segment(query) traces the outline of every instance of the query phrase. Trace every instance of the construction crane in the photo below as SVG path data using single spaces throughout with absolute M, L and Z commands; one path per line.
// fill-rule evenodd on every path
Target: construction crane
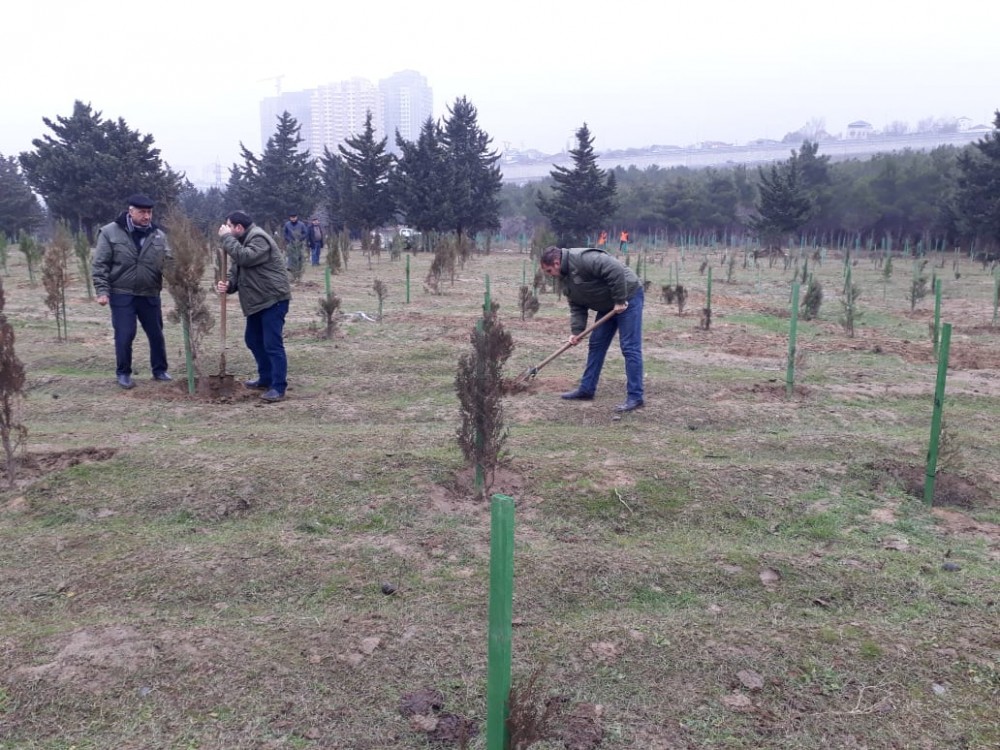
M 276 95 L 279 96 L 281 95 L 281 82 L 285 75 L 286 74 L 279 74 L 279 75 L 270 77 L 266 77 L 258 80 L 257 82 L 262 82 L 273 81 L 275 85 Z

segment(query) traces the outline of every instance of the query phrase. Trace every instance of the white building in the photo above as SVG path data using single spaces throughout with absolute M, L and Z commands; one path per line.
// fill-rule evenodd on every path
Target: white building
M 338 153 L 338 148 L 347 138 L 362 133 L 368 112 L 372 112 L 372 122 L 376 139 L 387 138 L 387 151 L 398 153 L 394 136 L 397 130 L 405 140 L 415 141 L 424 122 L 432 116 L 433 104 L 432 91 L 424 77 L 414 70 L 397 72 L 374 86 L 368 79 L 357 77 L 327 84 L 305 91 L 286 93 L 264 99 L 261 103 L 261 150 L 276 130 L 278 117 L 286 110 L 301 124 L 302 150 L 308 149 L 313 158 L 321 158 L 325 147 L 332 153 Z

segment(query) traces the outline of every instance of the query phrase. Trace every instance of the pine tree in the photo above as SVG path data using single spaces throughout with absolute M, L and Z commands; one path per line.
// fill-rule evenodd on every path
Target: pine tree
M 449 109 L 443 123 L 442 138 L 447 163 L 444 181 L 446 188 L 448 212 L 447 228 L 457 233 L 460 254 L 464 257 L 466 246 L 465 238 L 473 236 L 478 232 L 499 228 L 499 194 L 502 183 L 502 174 L 497 164 L 501 154 L 489 148 L 493 140 L 478 126 L 478 110 L 464 97 L 459 97 Z
M 389 184 L 389 177 L 394 161 L 394 156 L 386 150 L 387 138 L 376 141 L 372 121 L 372 112 L 368 111 L 362 133 L 345 139 L 345 144 L 338 147 L 346 169 L 349 191 L 345 196 L 344 216 L 347 225 L 362 231 L 362 247 L 367 251 L 372 231 L 390 221 L 395 211 Z
M 21 230 L 32 232 L 40 226 L 44 217 L 43 211 L 20 169 L 16 158 L 0 156 L 0 235 L 12 238 L 18 236 Z
M 33 141 L 34 151 L 20 154 L 19 160 L 29 185 L 42 196 L 53 218 L 66 220 L 74 231 L 85 231 L 92 242 L 94 228 L 121 213 L 125 197 L 136 192 L 144 192 L 166 206 L 174 202 L 180 190 L 182 177 L 162 161 L 151 135 L 143 135 L 129 128 L 124 119 L 105 120 L 88 105 L 75 101 L 73 116 L 42 120 L 55 133 Z
M 759 168 L 759 200 L 756 206 L 757 214 L 751 221 L 751 226 L 760 236 L 762 248 L 770 249 L 779 249 L 785 236 L 800 229 L 808 220 L 812 206 L 809 196 L 801 183 L 799 162 L 794 158 L 773 165 L 766 172 L 763 167 Z
M 572 169 L 556 166 L 551 174 L 554 184 L 552 198 L 539 194 L 537 204 L 540 211 L 549 221 L 557 236 L 557 243 L 565 247 L 577 246 L 586 242 L 587 236 L 594 233 L 608 223 L 617 210 L 617 184 L 615 175 L 598 168 L 591 134 L 585 122 L 576 132 L 577 146 L 569 152 L 574 165 Z
M 286 111 L 279 116 L 275 133 L 268 140 L 262 154 L 258 157 L 240 143 L 243 166 L 234 165 L 231 172 L 226 201 L 230 208 L 246 211 L 258 225 L 273 231 L 293 212 L 306 217 L 313 212 L 319 197 L 319 177 L 308 150 L 300 150 L 299 145 L 305 141 L 300 135 L 301 125 Z
M 967 237 L 994 247 L 1000 242 L 1000 109 L 995 112 L 994 129 L 989 135 L 977 141 L 958 157 L 959 170 L 956 203 L 959 227 Z
M 444 134 L 440 126 L 428 119 L 422 126 L 417 141 L 413 143 L 405 141 L 397 135 L 397 144 L 401 152 L 392 182 L 397 208 L 405 218 L 407 224 L 423 233 L 425 239 L 430 232 L 449 229 L 452 223 L 448 201 L 447 158 L 443 141 Z
M 8 485 L 13 488 L 16 476 L 17 454 L 22 450 L 27 434 L 27 429 L 19 420 L 19 405 L 23 396 L 26 379 L 23 365 L 15 353 L 15 333 L 4 312 L 5 300 L 2 277 L 0 279 L 0 442 L 5 460 Z
M 333 233 L 342 232 L 346 226 L 345 212 L 350 192 L 350 184 L 346 164 L 343 158 L 338 154 L 330 152 L 328 148 L 324 146 L 324 152 L 320 159 L 320 176 L 322 187 L 322 196 L 321 201 L 326 213 L 327 225 Z

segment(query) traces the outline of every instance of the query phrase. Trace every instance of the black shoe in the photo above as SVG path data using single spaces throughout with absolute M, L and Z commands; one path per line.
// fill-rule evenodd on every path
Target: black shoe
M 620 413 L 631 412 L 644 406 L 644 400 L 629 399 L 615 407 L 615 411 Z
M 581 400 L 588 401 L 593 400 L 595 394 L 591 393 L 582 392 L 579 388 L 575 390 L 561 394 L 561 398 L 565 400 Z
M 153 379 L 157 381 L 168 382 L 174 380 L 168 372 L 162 372 L 153 375 Z
M 244 386 L 250 389 L 268 390 L 270 386 L 265 384 L 260 383 L 259 379 L 252 379 L 244 381 Z
M 117 377 L 117 382 L 120 387 L 124 389 L 130 389 L 134 388 L 134 383 L 132 379 L 131 375 L 125 374 L 118 374 Z
M 278 402 L 284 399 L 284 395 L 272 388 L 263 393 L 260 397 L 263 401 L 271 403 Z

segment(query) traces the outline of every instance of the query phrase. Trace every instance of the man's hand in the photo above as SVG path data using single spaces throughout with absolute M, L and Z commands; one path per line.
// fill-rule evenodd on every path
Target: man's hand
M 102 306 L 104 306 L 108 304 L 109 299 L 107 295 L 98 295 L 96 298 L 97 303 Z
M 221 224 L 219 228 L 218 233 L 219 237 L 227 236 L 232 234 L 231 228 L 225 224 Z
M 616 304 L 614 307 L 615 314 L 619 314 L 625 311 L 628 307 L 628 302 Z
M 217 282 L 216 289 L 219 294 L 226 294 L 228 290 L 228 282 L 225 280 L 221 280 Z

